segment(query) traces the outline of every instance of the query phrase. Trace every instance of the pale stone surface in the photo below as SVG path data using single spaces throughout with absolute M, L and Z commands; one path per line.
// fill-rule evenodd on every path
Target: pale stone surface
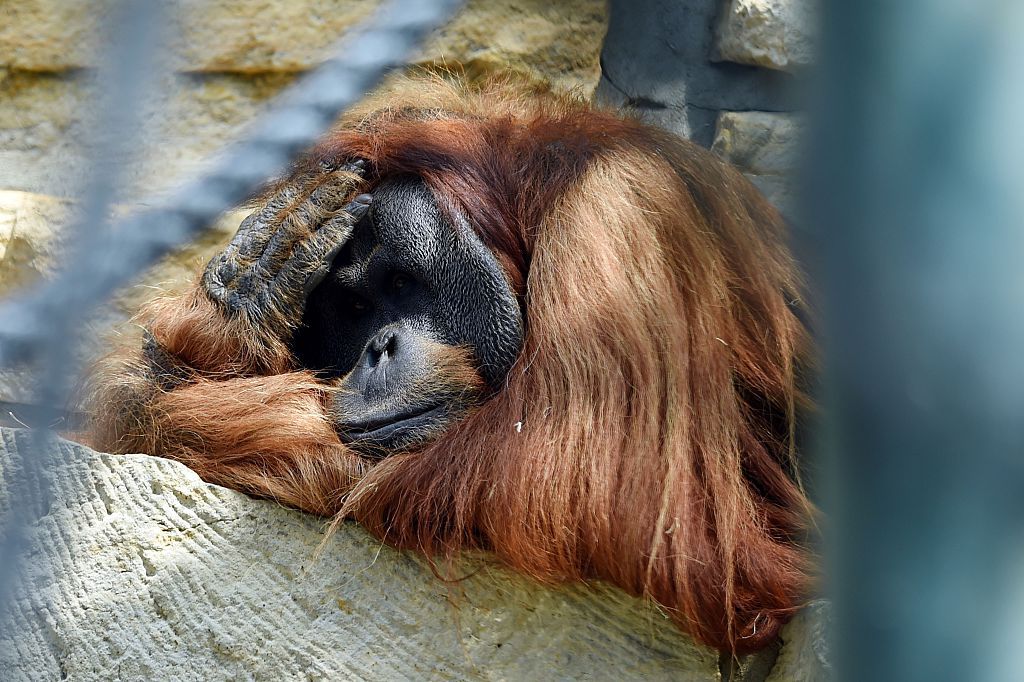
M 711 149 L 744 172 L 775 206 L 785 213 L 792 210 L 794 203 L 794 184 L 799 162 L 800 139 L 802 132 L 802 119 L 798 114 L 751 111 L 737 112 L 720 112 Z
M 772 671 L 765 682 L 826 682 L 835 678 L 829 654 L 831 647 L 832 619 L 830 602 L 817 601 L 812 603 L 785 628 L 781 636 L 782 646 Z
M 0 0 L 0 66 L 35 71 L 58 71 L 86 66 L 92 52 L 98 27 L 111 4 L 111 0 Z
M 811 64 L 813 53 L 813 30 L 814 14 L 811 0 L 728 0 L 717 26 L 716 45 L 717 58 L 724 61 L 731 61 L 781 70 L 793 70 Z
M 67 212 L 67 203 L 57 198 L 22 192 L 0 191 L 0 298 L 8 295 L 37 279 L 43 273 L 52 271 L 58 262 L 61 250 L 56 236 Z M 34 384 L 29 374 L 22 370 L 3 368 L 0 372 L 0 401 L 25 403 L 31 402 Z
M 169 190 L 197 171 L 208 157 L 244 132 L 244 125 L 256 116 L 268 99 L 294 80 L 294 74 L 267 74 L 247 77 L 235 74 L 171 74 L 157 87 L 146 111 L 138 148 L 127 150 L 129 156 L 117 160 L 118 182 L 122 200 L 129 202 Z M 89 160 L 89 110 L 93 79 L 88 73 L 60 74 L 35 74 L 11 71 L 0 83 L 0 187 L 73 197 L 80 191 Z
M 793 173 L 797 165 L 800 135 L 802 128 L 800 117 L 796 114 L 752 111 L 738 112 L 722 112 L 718 118 L 712 150 L 728 161 L 750 173 L 758 175 L 776 175 Z
M 327 54 L 327 48 L 351 27 L 370 15 L 380 3 L 375 0 L 302 0 L 287 2 L 276 0 L 250 0 L 242 4 L 234 0 L 176 0 L 178 7 L 173 13 L 180 20 L 180 28 L 172 49 L 177 58 L 176 67 L 181 70 L 227 72 L 303 71 L 320 62 Z
M 58 198 L 22 192 L 0 190 L 0 297 L 8 295 L 14 290 L 37 279 L 40 273 L 52 271 L 59 256 L 59 247 L 55 235 L 66 214 L 67 204 Z
M 140 147 L 118 163 L 123 200 L 130 201 L 174 186 L 197 169 L 203 160 L 241 132 L 272 96 L 322 59 L 328 46 L 350 26 L 369 14 L 378 3 L 368 0 L 265 0 L 241 4 L 226 1 L 178 0 L 181 30 L 172 50 L 171 72 L 161 78 L 146 113 Z M 89 120 L 95 59 L 91 45 L 110 0 L 0 0 L 0 189 L 15 189 L 73 197 L 87 168 Z M 464 69 L 471 77 L 508 69 L 562 89 L 592 93 L 599 76 L 599 52 L 606 25 L 606 11 L 602 0 L 573 0 L 559 4 L 538 0 L 472 1 L 419 52 L 418 64 L 432 68 Z
M 81 76 L 65 74 L 33 74 L 7 71 L 0 79 L 0 189 L 19 189 L 66 196 L 74 191 L 70 178 L 81 169 L 81 153 L 76 147 L 83 134 L 81 107 L 86 95 Z
M 108 352 L 112 342 L 134 343 L 141 331 L 126 322 L 142 305 L 158 296 L 180 292 L 191 282 L 203 264 L 226 244 L 248 211 L 241 209 L 226 213 L 202 236 L 169 256 L 140 276 L 139 283 L 123 288 L 110 304 L 104 306 L 91 318 L 78 339 L 77 357 L 84 364 Z M 52 274 L 63 261 L 64 250 L 60 227 L 70 219 L 71 203 L 57 198 L 25 192 L 0 191 L 0 297 L 7 296 L 19 288 Z M 26 372 L 16 369 L 0 369 L 0 401 L 29 404 L 35 402 L 34 383 Z M 118 206 L 117 213 L 122 214 L 143 208 L 139 206 Z
M 380 4 L 374 0 L 257 0 L 241 3 L 224 0 L 176 0 L 167 14 L 177 18 L 175 29 L 169 32 L 173 65 L 179 71 L 249 73 L 304 71 L 322 61 L 329 46 Z M 606 25 L 606 10 L 603 0 L 570 0 L 554 3 L 544 0 L 472 0 L 422 51 L 419 61 L 519 69 L 566 86 L 584 85 L 592 90 L 598 79 L 598 56 Z M 58 71 L 96 66 L 96 32 L 111 0 L 6 0 L 0 4 L 0 67 L 34 71 Z
M 422 49 L 420 63 L 463 66 L 473 75 L 497 71 L 513 70 L 538 80 L 543 80 L 562 90 L 577 90 L 588 96 L 594 91 L 600 75 L 599 56 L 607 25 L 607 11 L 604 0 L 567 0 L 556 2 L 548 0 L 473 0 Z
M 658 610 L 609 587 L 546 588 L 480 560 L 458 564 L 451 572 L 469 577 L 457 583 L 442 584 L 419 557 L 385 548 L 356 525 L 345 524 L 317 559 L 323 521 L 205 483 L 180 464 L 140 455 L 109 456 L 63 441 L 39 460 L 42 472 L 31 478 L 31 490 L 47 484 L 50 500 L 22 506 L 30 517 L 28 544 L 0 635 L 0 678 L 7 680 L 151 680 L 429 679 L 515 680 L 558 679 L 719 680 L 718 655 L 680 635 Z M 23 479 L 27 432 L 0 429 L 0 516 L 10 514 L 10 485 Z
M 325 47 L 349 27 L 369 14 L 378 3 L 372 0 L 304 0 L 289 2 L 277 0 L 251 0 L 241 3 L 224 0 L 173 0 L 164 3 L 167 16 L 175 20 L 167 33 L 175 66 L 181 70 L 254 72 L 303 70 L 322 59 Z M 111 0 L 5 0 L 0 6 L 4 20 L 0 25 L 0 65 L 27 71 L 57 71 L 95 67 L 97 62 L 98 33 L 109 10 L 115 3 Z

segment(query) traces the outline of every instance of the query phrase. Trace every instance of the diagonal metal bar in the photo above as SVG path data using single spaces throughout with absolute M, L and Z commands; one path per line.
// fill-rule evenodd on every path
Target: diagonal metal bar
M 75 267 L 20 298 L 0 307 L 0 365 L 8 366 L 38 358 L 39 343 L 64 326 L 67 320 L 79 320 L 89 310 L 171 250 L 196 236 L 223 210 L 239 203 L 319 137 L 344 109 L 355 103 L 391 70 L 404 64 L 411 51 L 434 29 L 447 20 L 462 3 L 458 0 L 391 0 L 343 40 L 335 54 L 301 82 L 278 97 L 275 107 L 253 127 L 250 135 L 223 153 L 210 172 L 191 182 L 152 209 L 113 223 L 112 228 L 91 241 L 89 250 L 75 256 Z
M 32 362 L 40 373 L 38 404 L 50 407 L 62 404 L 72 366 L 74 332 L 92 309 L 164 255 L 203 231 L 222 211 L 239 203 L 310 145 L 332 124 L 340 112 L 357 102 L 391 70 L 404 64 L 411 51 L 462 4 L 462 0 L 391 0 L 345 38 L 330 58 L 302 81 L 279 96 L 268 114 L 256 123 L 245 138 L 225 151 L 208 172 L 148 210 L 114 222 L 103 231 L 117 180 L 113 166 L 98 155 L 82 206 L 82 213 L 70 236 L 71 254 L 67 262 L 75 264 L 50 281 L 0 307 L 0 367 Z M 124 1 L 116 12 L 117 35 L 104 61 L 110 64 L 107 99 L 115 103 L 105 114 L 100 140 L 115 140 L 122 151 L 132 146 L 119 136 L 133 128 L 148 71 L 155 69 L 161 12 L 158 4 Z M 47 506 L 47 477 L 42 455 L 55 444 L 48 428 L 34 432 L 35 456 L 24 457 L 22 471 L 0 471 L 5 492 L 0 527 L 0 628 L 14 570 L 24 550 L 23 529 Z

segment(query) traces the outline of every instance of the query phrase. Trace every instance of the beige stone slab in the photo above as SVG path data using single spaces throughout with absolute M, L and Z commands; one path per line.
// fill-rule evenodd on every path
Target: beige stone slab
M 0 66 L 37 71 L 62 71 L 91 65 L 98 30 L 113 0 L 0 0 Z
M 786 213 L 794 209 L 796 192 L 795 179 L 798 171 L 803 119 L 798 114 L 754 111 L 733 112 L 726 111 L 719 114 L 712 149 L 717 154 L 743 171 L 747 176 L 777 208 Z
M 798 166 L 802 127 L 802 119 L 798 114 L 754 111 L 732 112 L 719 113 L 712 149 L 724 159 L 749 173 L 757 175 L 780 175 L 793 173 Z
M 29 504 L 28 550 L 13 589 L 7 624 L 0 631 L 0 678 L 7 680 L 273 680 L 394 679 L 481 680 L 719 680 L 718 655 L 682 636 L 657 609 L 607 586 L 546 588 L 477 558 L 451 567 L 454 575 L 469 576 L 457 583 L 441 583 L 419 556 L 388 549 L 353 523 L 344 525 L 318 558 L 316 552 L 323 538 L 321 520 L 205 483 L 180 464 L 140 455 L 110 457 L 63 441 L 38 460 L 43 474 L 32 479 L 31 489 L 48 480 L 50 500 Z M 8 514 L 11 482 L 23 478 L 26 433 L 1 429 L 0 444 L 0 514 Z
M 248 73 L 306 71 L 326 57 L 328 47 L 354 25 L 371 15 L 379 3 L 374 0 L 247 0 L 176 0 L 168 14 L 176 19 L 170 32 L 173 68 L 182 71 Z M 560 3 L 541 0 L 473 0 L 420 51 L 419 62 L 464 65 L 472 69 L 513 68 L 567 87 L 581 86 L 589 93 L 597 85 L 599 52 L 608 20 L 604 0 L 566 0 Z M 1 0 L 0 11 L 0 67 L 36 71 L 59 71 L 96 66 L 97 30 L 113 0 Z
M 269 74 L 245 77 L 235 74 L 170 74 L 153 89 L 153 98 L 144 111 L 140 132 L 132 136 L 137 142 L 114 161 L 122 201 L 130 203 L 172 189 L 198 171 L 206 159 L 244 132 L 244 126 L 258 115 L 269 99 L 294 80 L 293 74 Z M 12 72 L 0 84 L 0 189 L 14 189 L 73 197 L 83 188 L 95 150 L 110 147 L 90 138 L 94 111 L 95 81 L 89 73 L 43 74 Z
M 14 191 L 0 191 L 0 297 L 8 295 L 18 288 L 37 280 L 41 273 L 53 271 L 60 253 L 56 236 L 67 212 L 67 202 L 54 197 Z
M 377 3 L 367 0 L 319 0 L 238 2 L 179 0 L 182 29 L 168 73 L 157 77 L 137 141 L 116 164 L 123 201 L 130 202 L 173 187 L 200 169 L 205 159 L 243 132 L 273 96 L 324 57 L 327 46 L 350 25 L 368 14 Z M 90 137 L 95 94 L 94 55 L 89 47 L 110 0 L 0 0 L 0 188 L 75 197 L 98 150 L 110 147 Z M 572 0 L 562 3 L 522 0 L 499 2 L 479 0 L 472 2 L 429 41 L 416 58 L 421 66 L 464 70 L 474 77 L 495 72 L 514 71 L 564 90 L 575 89 L 589 96 L 598 80 L 600 48 L 608 19 L 602 0 Z

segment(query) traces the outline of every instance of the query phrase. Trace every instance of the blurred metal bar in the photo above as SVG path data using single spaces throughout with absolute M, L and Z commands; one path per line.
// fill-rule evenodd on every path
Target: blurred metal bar
M 462 0 L 391 0 L 343 39 L 330 59 L 278 97 L 270 111 L 249 130 L 245 138 L 223 153 L 210 171 L 163 201 L 153 202 L 157 208 L 121 219 L 103 229 L 116 188 L 115 166 L 98 157 L 81 203 L 82 214 L 70 236 L 69 267 L 52 280 L 0 307 L 0 366 L 32 362 L 41 375 L 39 405 L 61 406 L 73 370 L 72 344 L 80 325 L 93 308 L 168 252 L 196 236 L 224 210 L 238 204 L 314 142 L 335 121 L 340 112 L 357 102 L 391 70 L 404 64 L 413 49 L 457 10 Z M 130 150 L 140 92 L 155 63 L 162 5 L 124 0 L 112 11 L 116 36 L 103 63 L 110 64 L 109 112 L 100 117 L 98 140 L 117 141 L 122 150 Z M 22 531 L 46 506 L 46 473 L 38 463 L 52 436 L 46 428 L 35 432 L 36 457 L 25 457 L 23 471 L 3 471 L 8 507 L 0 523 L 0 612 L 4 605 L 12 573 L 23 550 Z
M 54 335 L 65 319 L 75 321 L 169 251 L 196 236 L 224 210 L 239 203 L 315 141 L 343 111 L 368 93 L 389 71 L 404 64 L 411 51 L 462 4 L 461 0 L 390 0 L 342 41 L 331 59 L 277 97 L 271 110 L 248 131 L 247 137 L 222 154 L 212 170 L 157 204 L 157 208 L 117 221 L 110 230 L 90 240 L 88 250 L 74 257 L 75 267 L 19 299 L 0 308 L 0 365 L 8 365 L 37 358 L 38 342 Z
M 116 195 L 121 166 L 135 148 L 141 104 L 149 93 L 148 84 L 157 79 L 166 22 L 165 8 L 159 4 L 125 1 L 112 4 L 103 27 L 105 48 L 96 84 L 98 95 L 90 146 L 93 154 L 89 171 L 83 179 L 78 215 L 67 231 L 69 251 L 75 255 L 67 261 L 74 264 L 81 258 L 96 260 L 117 255 L 104 252 L 91 253 L 89 245 L 106 221 Z M 17 561 L 25 549 L 23 531 L 49 504 L 48 478 L 42 461 L 46 448 L 51 447 L 53 436 L 48 427 L 57 422 L 55 411 L 47 408 L 63 404 L 56 396 L 63 396 L 72 368 L 71 319 L 77 311 L 65 318 L 51 320 L 50 334 L 31 339 L 33 354 L 43 360 L 37 368 L 39 391 L 35 413 L 32 442 L 34 451 L 24 458 L 21 471 L 5 472 L 6 501 L 9 506 L 0 522 L 0 597 L 4 597 Z M 63 294 L 70 299 L 72 291 Z
M 836 602 L 836 653 L 840 680 L 879 681 L 1021 679 L 1017 649 L 1024 640 L 1024 313 L 1024 43 L 1024 3 L 993 0 L 865 0 L 850 2 L 825 2 L 821 62 L 806 187 L 814 244 L 822 259 L 810 265 L 824 300 L 827 425 L 823 447 L 834 459 L 833 486 L 824 496 L 835 520 L 829 574 Z

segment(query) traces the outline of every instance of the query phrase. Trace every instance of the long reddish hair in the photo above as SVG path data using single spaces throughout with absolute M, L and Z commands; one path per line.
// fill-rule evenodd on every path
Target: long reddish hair
M 808 335 L 791 307 L 802 288 L 779 215 L 741 175 L 696 145 L 570 99 L 523 97 L 498 84 L 469 93 L 437 85 L 437 107 L 421 102 L 376 113 L 329 138 L 319 153 L 367 157 L 380 176 L 411 172 L 425 179 L 443 206 L 458 207 L 504 264 L 523 300 L 527 325 L 526 346 L 503 391 L 438 441 L 419 452 L 393 456 L 370 470 L 348 495 L 342 511 L 397 546 L 444 555 L 471 547 L 492 550 L 504 563 L 544 581 L 601 578 L 658 601 L 679 624 L 705 642 L 732 649 L 756 648 L 771 640 L 809 590 L 809 559 L 802 547 L 810 507 L 793 476 L 793 426 L 800 395 L 796 382 L 797 366 L 806 365 Z
M 794 311 L 802 292 L 802 280 L 785 244 L 785 228 L 778 214 L 743 176 L 700 147 L 632 120 L 595 109 L 576 99 L 525 90 L 505 81 L 472 88 L 431 80 L 404 84 L 384 107 L 351 114 L 305 163 L 326 164 L 357 156 L 369 160 L 370 183 L 397 174 L 415 174 L 427 182 L 443 211 L 461 212 L 499 259 L 524 307 L 525 347 L 502 388 L 431 444 L 380 460 L 365 460 L 340 444 L 321 408 L 328 390 L 297 368 L 272 377 L 239 378 L 234 391 L 217 390 L 218 377 L 199 378 L 189 389 L 140 395 L 138 378 L 117 383 L 104 400 L 131 417 L 101 425 L 95 442 L 120 452 L 137 447 L 185 461 L 207 478 L 323 514 L 355 519 L 389 544 L 447 558 L 469 548 L 489 550 L 510 567 L 546 582 L 601 579 L 659 603 L 684 630 L 721 650 L 750 651 L 770 642 L 812 589 L 813 561 L 806 545 L 813 511 L 795 477 L 794 428 L 802 397 L 797 376 L 809 365 L 809 336 Z M 186 301 L 157 304 L 152 334 L 175 353 L 215 357 L 217 317 L 194 291 Z

